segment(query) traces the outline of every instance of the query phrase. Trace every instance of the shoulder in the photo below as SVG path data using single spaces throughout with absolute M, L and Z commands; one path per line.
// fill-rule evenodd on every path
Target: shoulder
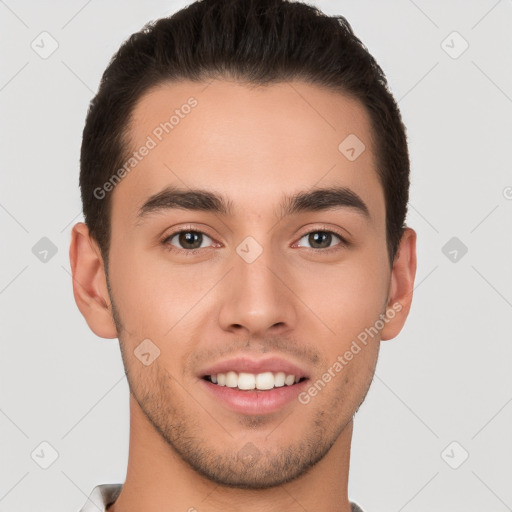
M 351 503 L 352 512 L 364 512 L 363 509 L 360 508 L 360 506 L 353 502 L 349 502 Z
M 118 483 L 116 484 L 100 484 L 94 487 L 81 510 L 78 512 L 102 512 L 106 511 L 107 506 L 114 502 L 117 498 L 124 484 Z

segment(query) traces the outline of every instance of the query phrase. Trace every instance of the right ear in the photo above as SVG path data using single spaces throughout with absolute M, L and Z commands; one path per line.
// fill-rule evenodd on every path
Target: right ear
M 104 338 L 117 338 L 118 334 L 111 310 L 110 298 L 108 292 L 104 264 L 98 244 L 90 234 L 87 225 L 82 222 L 73 225 L 69 254 L 71 264 L 73 293 L 77 305 L 90 328 L 97 336 Z

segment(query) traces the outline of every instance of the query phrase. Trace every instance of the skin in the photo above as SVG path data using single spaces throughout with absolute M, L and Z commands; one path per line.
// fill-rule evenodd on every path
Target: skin
M 175 510 L 269 512 L 316 510 L 350 512 L 347 490 L 353 417 L 365 397 L 373 377 L 381 340 L 391 339 L 401 331 L 410 309 L 416 266 L 416 232 L 406 227 L 393 265 L 389 264 L 386 247 L 385 200 L 376 169 L 369 119 L 362 104 L 343 95 L 303 82 L 282 83 L 256 89 L 223 79 L 208 84 L 186 82 L 162 85 L 145 94 L 136 105 L 128 128 L 133 149 L 142 145 L 150 133 L 193 95 L 199 103 L 112 191 L 112 232 L 108 284 L 99 248 L 83 222 L 73 227 L 70 250 L 74 297 L 91 330 L 102 338 L 119 338 L 130 390 L 130 441 L 128 471 L 122 493 L 109 511 L 122 512 Z M 295 400 L 273 414 L 247 415 L 231 411 L 205 392 L 197 373 L 200 368 L 243 353 L 255 358 L 274 353 L 307 369 L 313 383 L 344 353 L 361 332 L 374 324 L 394 303 L 402 308 L 306 406 Z M 144 200 L 169 185 L 206 189 L 223 194 L 233 202 L 234 216 L 174 208 L 137 221 L 136 215 Z M 367 218 L 349 207 L 280 217 L 278 207 L 283 195 L 328 185 L 347 186 L 364 200 L 371 216 Z M 191 257 L 178 237 L 161 242 L 179 229 L 191 229 L 204 233 L 201 250 Z M 362 140 L 367 148 L 355 161 L 349 161 L 337 147 L 352 132 Z M 161 354 L 147 367 L 133 354 L 136 347 L 147 337 L 160 349 Z M 248 235 L 252 236 L 264 250 L 250 265 L 235 250 Z M 350 244 L 344 245 L 335 235 L 318 247 L 306 234 L 329 229 L 337 230 Z M 250 446 L 259 455 L 251 465 L 236 455 Z

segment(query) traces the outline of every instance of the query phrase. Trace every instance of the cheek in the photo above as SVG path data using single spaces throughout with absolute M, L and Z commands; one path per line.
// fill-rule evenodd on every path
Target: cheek
M 324 324 L 323 329 L 328 337 L 331 334 L 338 342 L 344 342 L 356 336 L 367 327 L 374 324 L 383 310 L 387 295 L 388 283 L 388 272 L 385 266 L 376 258 L 361 253 L 355 257 L 335 265 L 327 265 L 317 264 L 298 270 L 295 278 L 297 283 L 296 293 Z
M 377 240 L 373 240 L 376 247 L 365 247 L 347 254 L 341 261 L 328 263 L 318 260 L 294 259 L 288 266 L 282 263 L 275 265 L 281 276 L 293 293 L 276 282 L 285 299 L 293 302 L 299 312 L 309 308 L 313 314 L 299 315 L 298 322 L 303 324 L 291 327 L 310 329 L 312 334 L 334 340 L 328 345 L 336 347 L 348 343 L 364 329 L 374 324 L 382 310 L 386 297 L 388 282 L 388 270 Z M 126 240 L 112 247 L 111 281 L 114 292 L 114 298 L 124 324 L 128 331 L 136 333 L 140 336 L 162 338 L 182 317 L 187 325 L 193 320 L 187 317 L 188 313 L 216 284 L 227 270 L 219 261 L 204 261 L 194 264 L 172 262 L 166 256 L 163 248 L 126 250 L 129 245 L 136 245 L 136 240 L 130 243 Z M 197 311 L 207 308 L 211 300 L 204 300 Z M 223 306 L 217 302 L 213 307 Z
M 309 319 L 304 319 L 303 331 L 319 341 L 318 349 L 322 352 L 324 367 L 317 376 L 321 381 L 318 388 L 322 389 L 323 383 L 327 382 L 328 391 L 324 393 L 315 388 L 311 391 L 322 395 L 318 403 L 326 405 L 336 397 L 345 402 L 345 406 L 356 407 L 366 393 L 374 371 L 380 345 L 380 333 L 375 330 L 375 326 L 383 309 L 387 294 L 387 271 L 384 263 L 370 254 L 361 254 L 359 258 L 353 259 L 335 267 L 312 270 L 307 281 L 303 281 L 301 293 L 305 303 L 309 304 L 316 316 L 307 315 Z
M 112 245 L 110 263 L 110 279 L 112 288 L 113 298 L 126 331 L 134 338 L 150 338 L 154 331 L 155 320 L 160 314 L 158 310 L 162 302 L 159 288 L 154 285 L 161 281 L 158 274 L 136 250 L 127 251 L 120 243 L 116 246 Z
M 217 280 L 215 268 L 202 265 L 178 265 L 170 263 L 163 254 L 155 255 L 160 249 L 153 248 L 151 253 L 140 250 L 122 257 L 122 250 L 119 246 L 112 250 L 111 281 L 115 303 L 127 331 L 138 337 L 154 337 L 162 340 L 182 317 L 186 324 L 189 320 L 187 315 L 201 297 L 209 291 Z

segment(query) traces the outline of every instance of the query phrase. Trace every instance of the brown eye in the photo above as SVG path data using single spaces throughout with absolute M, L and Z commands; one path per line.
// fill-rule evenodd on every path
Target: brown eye
M 347 245 L 346 241 L 338 234 L 332 231 L 324 230 L 315 230 L 317 231 L 312 231 L 303 235 L 299 241 L 299 245 L 301 240 L 306 239 L 311 249 L 325 250 L 330 249 L 334 249 L 338 246 L 343 246 Z M 339 240 L 339 243 L 331 245 L 336 238 Z
M 201 248 L 205 247 L 202 243 L 207 239 L 211 240 L 212 239 L 203 233 L 198 231 L 186 230 L 182 230 L 172 234 L 163 241 L 164 244 L 167 244 L 182 250 L 192 250 Z M 176 239 L 176 243 L 172 243 L 174 239 Z

